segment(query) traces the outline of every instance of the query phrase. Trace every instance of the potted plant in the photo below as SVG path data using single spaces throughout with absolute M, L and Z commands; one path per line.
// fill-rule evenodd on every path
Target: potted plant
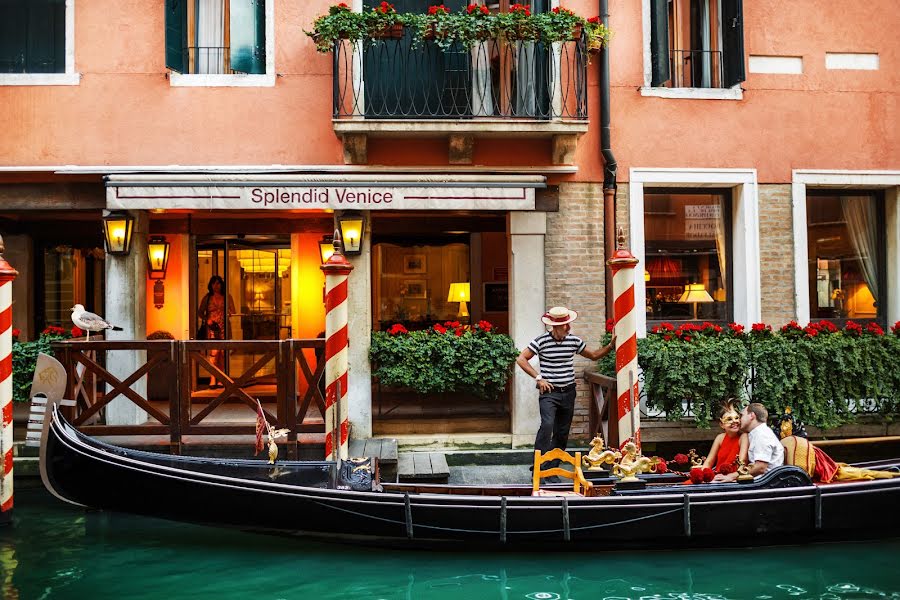
M 518 353 L 509 335 L 497 333 L 490 323 L 483 321 L 469 327 L 454 321 L 449 321 L 426 330 L 409 332 L 399 323 L 382 332 L 373 332 L 370 356 L 373 366 L 373 375 L 384 385 L 412 390 L 420 394 L 430 394 L 446 392 L 468 393 L 487 400 L 497 398 L 505 388 Z
M 330 52 L 334 49 L 334 45 L 340 40 L 348 40 L 354 43 L 366 37 L 368 30 L 366 15 L 352 11 L 346 3 L 341 3 L 330 7 L 328 13 L 317 18 L 313 23 L 313 31 L 304 32 L 313 39 L 317 51 L 325 53 Z
M 589 52 L 598 52 L 603 46 L 608 45 L 610 37 L 610 31 L 602 22 L 599 16 L 595 16 L 586 20 L 584 24 L 584 28 L 586 40 L 586 47 Z
M 562 42 L 581 39 L 585 20 L 567 8 L 556 7 L 547 13 L 542 13 L 534 17 L 535 25 L 541 40 L 546 43 Z
M 540 39 L 540 34 L 535 21 L 532 17 L 530 9 L 527 5 L 517 3 L 511 5 L 508 12 L 496 15 L 498 31 L 507 39 L 513 41 L 536 41 Z
M 369 12 L 365 14 L 366 27 L 368 36 L 373 39 L 384 38 L 398 39 L 403 37 L 405 24 L 404 20 L 396 11 L 394 5 L 382 0 L 379 6 L 375 7 Z

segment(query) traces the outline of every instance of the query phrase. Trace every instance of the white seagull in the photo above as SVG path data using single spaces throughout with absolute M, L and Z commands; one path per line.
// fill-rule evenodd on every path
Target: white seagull
M 122 328 L 111 324 L 98 315 L 91 312 L 86 311 L 82 304 L 75 304 L 72 309 L 72 321 L 78 328 L 87 332 L 87 341 L 89 341 L 90 332 L 98 332 L 106 330 L 122 331 Z

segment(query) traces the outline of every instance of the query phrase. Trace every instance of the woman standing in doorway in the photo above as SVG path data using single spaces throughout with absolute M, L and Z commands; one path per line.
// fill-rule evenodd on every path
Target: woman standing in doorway
M 198 309 L 198 316 L 202 322 L 198 332 L 198 339 L 219 340 L 225 340 L 226 318 L 225 283 L 222 277 L 214 274 L 210 279 L 208 285 L 208 292 L 203 298 Z M 214 349 L 209 352 L 212 364 L 224 372 L 224 351 L 220 349 Z M 233 302 L 229 296 L 227 304 L 228 316 L 233 313 Z M 223 385 L 217 382 L 215 376 L 211 377 L 210 387 L 220 387 Z

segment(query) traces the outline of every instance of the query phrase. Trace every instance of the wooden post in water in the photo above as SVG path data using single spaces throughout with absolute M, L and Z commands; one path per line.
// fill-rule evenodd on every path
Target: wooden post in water
M 0 473 L 0 523 L 8 523 L 11 519 L 11 513 L 13 506 L 13 381 L 12 346 L 12 282 L 19 273 L 3 258 L 4 244 L 0 236 L 0 414 L 2 414 L 2 429 L 0 429 L 0 456 L 2 456 L 2 473 Z

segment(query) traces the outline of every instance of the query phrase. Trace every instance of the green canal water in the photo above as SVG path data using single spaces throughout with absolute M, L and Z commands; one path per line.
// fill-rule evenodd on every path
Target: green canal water
M 900 541 L 743 549 L 667 552 L 514 554 L 450 553 L 388 551 L 321 544 L 100 512 L 85 512 L 56 501 L 41 490 L 19 490 L 16 495 L 14 526 L 0 528 L 0 590 L 5 600 L 100 599 L 309 599 L 366 598 L 377 599 L 618 600 L 817 599 L 900 598 Z

